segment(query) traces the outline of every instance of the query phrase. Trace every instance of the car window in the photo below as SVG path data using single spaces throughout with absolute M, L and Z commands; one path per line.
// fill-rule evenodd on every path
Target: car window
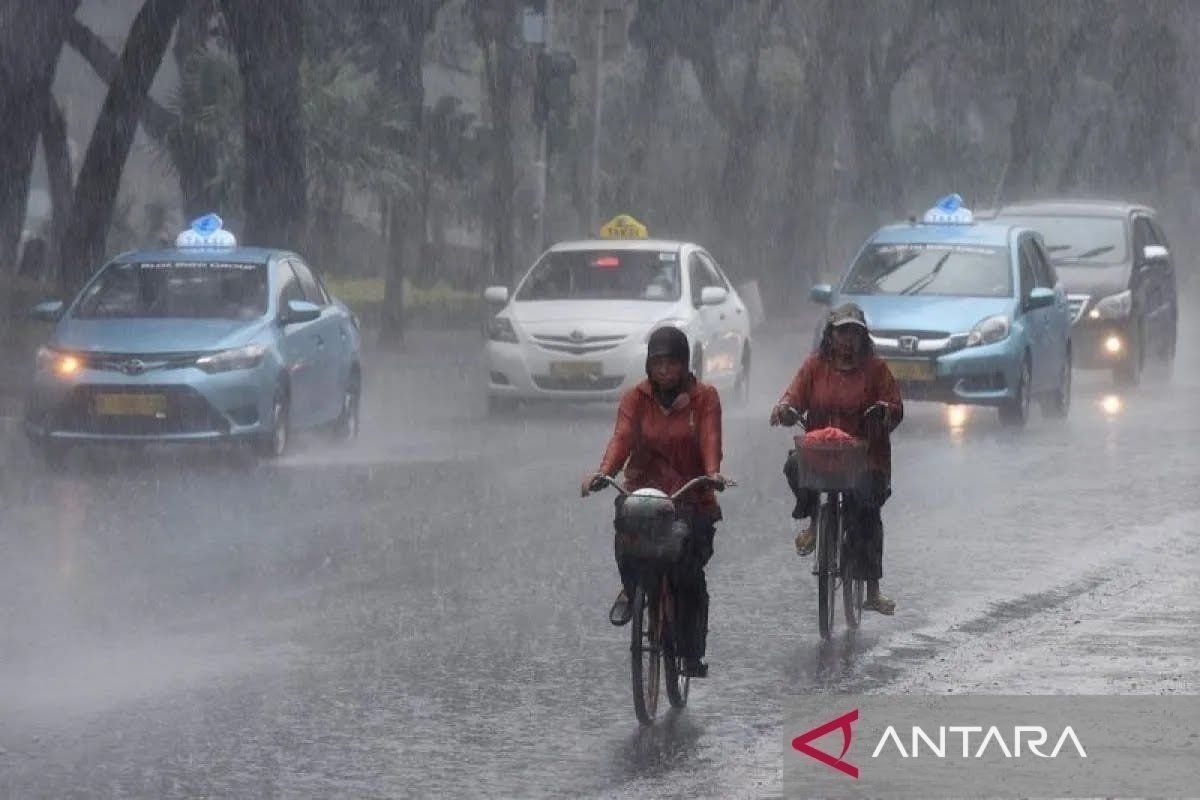
M 1026 238 L 1023 242 L 1023 247 L 1026 251 L 1033 270 L 1034 280 L 1034 286 L 1040 288 L 1054 288 L 1055 284 L 1048 265 L 1042 256 L 1040 247 L 1034 238 Z
M 1036 275 L 1028 244 L 1029 238 L 1023 238 L 1019 250 L 1019 263 L 1020 297 L 1023 300 L 1028 298 L 1031 291 L 1036 285 Z
M 274 269 L 275 284 L 278 288 L 278 305 L 281 310 L 291 301 L 304 301 L 306 297 L 299 280 L 288 261 L 284 260 L 276 262 Z
M 711 274 L 709 278 L 713 281 L 712 285 L 720 287 L 732 292 L 732 288 L 724 274 L 720 269 L 715 260 L 711 255 L 705 252 L 700 252 L 700 256 L 702 260 Z
M 588 300 L 631 300 L 677 302 L 681 295 L 681 277 L 678 251 L 609 250 L 575 250 L 549 252 L 531 269 L 514 296 L 515 301 Z
M 179 318 L 249 320 L 262 316 L 267 310 L 266 268 L 264 264 L 207 261 L 187 262 L 166 261 L 112 264 L 104 269 L 96 280 L 88 285 L 72 313 L 73 317 L 82 319 L 133 318 Z
M 689 258 L 689 273 L 692 304 L 699 309 L 701 305 L 703 289 L 711 286 L 725 288 L 717 273 L 709 265 L 706 258 L 698 251 L 694 251 Z
M 1041 242 L 1035 239 L 1033 243 L 1039 259 L 1039 264 L 1046 281 L 1045 285 L 1049 288 L 1056 288 L 1059 284 L 1059 279 L 1056 271 Z
M 1009 248 L 968 244 L 904 242 L 871 244 L 856 259 L 843 285 L 842 292 L 851 295 L 909 295 L 963 297 L 1012 297 L 1013 285 Z
M 1098 266 L 1124 263 L 1127 259 L 1128 245 L 1127 221 L 1120 216 L 1032 216 L 1004 215 L 1004 221 L 1037 231 L 1043 237 L 1046 252 L 1054 262 L 1082 266 Z
M 1164 231 L 1157 221 L 1151 218 L 1150 222 L 1150 226 L 1158 243 L 1166 247 L 1170 250 L 1170 245 Z
M 309 268 L 301 261 L 297 259 L 289 259 L 290 263 L 298 278 L 306 299 L 319 306 L 326 306 L 329 302 L 328 298 Z

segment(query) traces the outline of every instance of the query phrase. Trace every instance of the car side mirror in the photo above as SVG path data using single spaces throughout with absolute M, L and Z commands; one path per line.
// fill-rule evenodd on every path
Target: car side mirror
M 728 297 L 728 292 L 724 287 L 709 286 L 703 288 L 701 294 L 701 306 L 713 306 L 720 305 L 726 301 Z
M 290 300 L 287 304 L 285 309 L 280 318 L 282 325 L 288 325 L 309 322 L 318 319 L 321 314 L 321 308 L 311 302 L 298 300 Z
M 1025 305 L 1026 310 L 1031 311 L 1052 306 L 1056 303 L 1056 295 L 1055 290 L 1044 287 L 1039 287 L 1032 290 Z
M 503 306 L 508 305 L 509 299 L 509 287 L 487 287 L 484 291 L 484 301 L 490 303 L 494 306 Z
M 49 301 L 44 301 L 34 306 L 30 315 L 33 320 L 45 322 L 56 322 L 61 316 L 64 310 L 65 306 L 64 302 L 59 300 L 53 300 Z
M 829 284 L 819 284 L 812 287 L 810 291 L 810 299 L 815 303 L 822 305 L 831 305 L 833 297 L 833 287 Z
M 1155 263 L 1168 261 L 1169 256 L 1168 248 L 1162 245 L 1148 245 L 1143 248 L 1143 261 L 1146 263 Z

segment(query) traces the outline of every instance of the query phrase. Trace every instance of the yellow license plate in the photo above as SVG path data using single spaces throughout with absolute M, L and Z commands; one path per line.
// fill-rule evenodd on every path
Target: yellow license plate
M 550 367 L 550 373 L 552 377 L 565 380 L 582 379 L 596 377 L 600 377 L 602 372 L 602 366 L 600 362 L 584 361 L 572 361 L 570 362 L 551 362 Z
M 165 395 L 159 394 L 96 394 L 94 401 L 96 414 L 107 416 L 142 416 L 165 417 L 167 410 L 167 399 Z
M 928 361 L 900 361 L 888 360 L 888 365 L 895 379 L 899 381 L 933 381 L 935 377 L 933 363 Z

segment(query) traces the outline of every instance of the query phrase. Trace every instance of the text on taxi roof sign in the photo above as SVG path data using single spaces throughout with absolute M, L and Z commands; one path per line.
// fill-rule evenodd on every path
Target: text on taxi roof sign
M 648 238 L 648 228 L 632 216 L 623 214 L 615 217 L 600 228 L 600 237 L 606 239 L 643 239 Z
M 972 211 L 964 205 L 962 197 L 957 194 L 950 194 L 938 200 L 934 206 L 925 212 L 923 222 L 930 224 L 972 224 L 974 220 Z

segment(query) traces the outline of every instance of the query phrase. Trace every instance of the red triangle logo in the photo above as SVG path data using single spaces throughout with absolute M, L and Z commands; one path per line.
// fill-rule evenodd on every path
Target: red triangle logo
M 814 759 L 855 779 L 859 778 L 859 771 L 857 767 L 843 760 L 852 740 L 851 724 L 859 719 L 859 709 L 850 712 L 810 730 L 792 740 L 792 748 Z M 843 734 L 843 746 L 840 754 L 836 757 L 814 747 L 810 743 L 840 728 Z

